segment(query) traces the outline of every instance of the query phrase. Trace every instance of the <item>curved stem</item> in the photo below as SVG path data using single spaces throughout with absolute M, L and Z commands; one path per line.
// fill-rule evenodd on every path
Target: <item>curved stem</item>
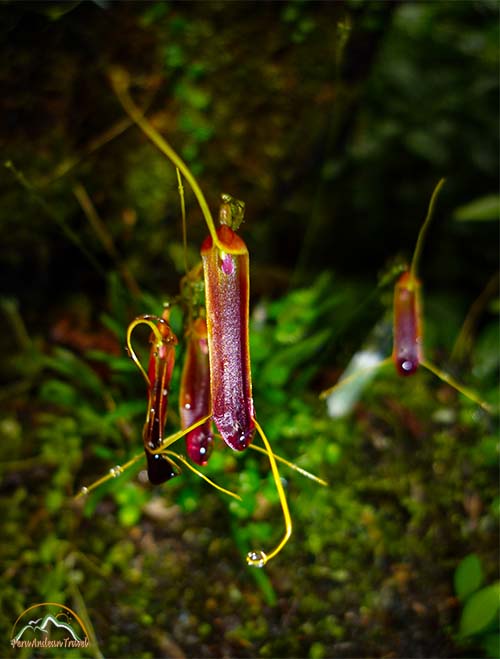
M 111 74 L 111 80 L 114 91 L 123 108 L 132 119 L 155 145 L 180 171 L 191 187 L 200 207 L 214 244 L 223 252 L 228 253 L 234 253 L 222 244 L 218 238 L 213 218 L 203 193 L 199 185 L 186 164 L 170 145 L 156 130 L 144 116 L 142 112 L 136 106 L 129 94 L 126 77 L 122 72 L 114 71 Z
M 161 453 L 177 459 L 186 467 L 199 477 L 203 479 L 213 487 L 221 492 L 238 500 L 241 501 L 241 497 L 235 493 L 220 486 L 213 481 L 200 471 L 191 465 L 185 457 L 175 452 L 169 450 L 165 450 Z
M 483 409 L 489 413 L 492 414 L 494 410 L 492 406 L 484 401 L 472 390 L 461 384 L 450 375 L 443 371 L 426 360 L 422 360 L 421 365 L 423 366 L 437 377 L 447 384 L 456 389 L 460 393 L 468 398 L 477 404 Z
M 323 486 L 328 487 L 328 482 L 324 480 L 293 463 L 278 455 L 273 453 L 275 460 L 287 466 L 293 470 L 299 473 L 305 477 Z M 256 451 L 268 456 L 269 454 L 266 449 L 261 447 L 254 444 L 250 444 L 249 448 Z
M 146 315 L 138 317 L 131 322 L 127 328 L 126 343 L 129 355 L 139 369 L 145 380 L 148 387 L 151 385 L 148 375 L 139 360 L 132 346 L 131 338 L 133 331 L 138 325 L 143 324 L 148 325 L 154 334 L 157 341 L 160 343 L 164 340 L 155 322 L 166 322 L 165 320 L 159 317 Z
M 437 197 L 445 181 L 445 177 L 439 180 L 433 192 L 429 204 L 427 215 L 419 232 L 411 264 L 410 272 L 413 280 L 417 279 L 417 269 L 420 256 L 423 246 L 424 238 L 433 215 L 433 213 Z
M 260 425 L 255 418 L 253 420 L 257 430 L 262 439 L 267 452 L 274 480 L 282 508 L 285 525 L 285 533 L 282 539 L 273 551 L 267 554 L 261 550 L 256 550 L 252 551 L 247 554 L 247 565 L 254 567 L 262 567 L 279 553 L 288 541 L 292 533 L 292 522 L 285 494 L 274 455 L 271 448 L 269 441 Z
M 186 276 L 188 272 L 187 253 L 187 238 L 186 215 L 185 203 L 184 188 L 182 182 L 180 171 L 178 167 L 176 167 L 176 172 L 178 184 L 178 189 L 180 200 L 181 207 L 182 225 L 183 250 L 183 254 L 184 266 Z
M 184 429 L 180 430 L 166 438 L 164 438 L 161 444 L 158 448 L 154 449 L 148 449 L 151 454 L 158 454 L 164 452 L 167 447 L 173 444 L 191 431 L 204 424 L 207 420 L 211 418 L 211 415 L 207 415 L 193 424 Z
M 451 360 L 463 360 L 472 347 L 472 336 L 478 322 L 480 316 L 488 303 L 493 296 L 498 295 L 500 272 L 496 272 L 489 280 L 481 293 L 472 304 L 468 311 L 457 339 L 455 342 L 451 355 Z

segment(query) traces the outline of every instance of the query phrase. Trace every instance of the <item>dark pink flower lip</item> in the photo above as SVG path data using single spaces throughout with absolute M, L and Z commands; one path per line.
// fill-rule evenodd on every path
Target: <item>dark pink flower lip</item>
M 393 359 L 398 375 L 407 376 L 414 374 L 422 361 L 421 317 L 419 296 L 421 283 L 412 276 L 410 272 L 406 271 L 401 276 L 395 286 L 394 300 Z
M 145 424 L 143 430 L 143 440 L 147 459 L 148 477 L 151 483 L 157 485 L 173 478 L 177 474 L 168 458 L 151 452 L 159 448 L 162 444 L 168 409 L 168 396 L 175 360 L 175 348 L 177 340 L 168 323 L 168 310 L 162 318 L 153 317 L 149 319 L 157 321 L 158 336 L 153 331 L 150 339 L 151 345 L 147 376 L 149 381 L 148 394 L 148 409 Z
M 248 334 L 249 312 L 249 256 L 245 244 L 230 227 L 223 225 L 216 231 L 221 244 L 239 248 L 239 253 L 225 253 L 213 244 L 210 236 L 204 241 L 201 251 L 205 283 L 205 298 L 207 319 L 207 336 L 209 351 L 211 402 L 212 418 L 224 442 L 235 450 L 242 451 L 251 443 L 255 430 Z
M 198 318 L 191 325 L 187 340 L 187 346 L 181 381 L 179 404 L 182 427 L 187 428 L 210 414 L 210 374 L 207 341 L 207 328 L 206 321 L 202 318 Z M 186 448 L 189 458 L 198 465 L 205 466 L 207 463 L 213 448 L 213 435 L 211 429 L 211 419 L 208 419 L 205 423 L 189 432 L 186 436 Z

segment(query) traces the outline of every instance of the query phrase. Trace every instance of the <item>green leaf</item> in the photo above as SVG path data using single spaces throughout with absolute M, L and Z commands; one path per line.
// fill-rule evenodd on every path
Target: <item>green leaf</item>
M 130 400 L 116 405 L 114 409 L 101 416 L 102 422 L 106 424 L 114 424 L 118 420 L 126 420 L 136 416 L 145 414 L 146 402 L 143 400 Z
M 274 387 L 283 387 L 289 378 L 293 370 L 303 363 L 312 360 L 323 346 L 324 346 L 330 337 L 330 330 L 326 329 L 306 338 L 299 342 L 281 350 L 274 357 L 270 358 L 263 370 L 262 376 L 262 380 Z
M 500 636 L 499 632 L 494 634 L 489 634 L 483 638 L 481 644 L 487 656 L 493 659 L 499 659 L 500 655 Z
M 45 402 L 49 402 L 58 405 L 70 408 L 74 408 L 79 401 L 78 394 L 72 385 L 56 379 L 49 379 L 43 383 L 40 389 L 40 399 Z
M 465 637 L 482 632 L 495 619 L 498 613 L 500 601 L 500 582 L 496 583 L 486 587 L 471 595 L 465 604 L 460 621 L 460 636 Z
M 84 388 L 91 393 L 102 395 L 103 389 L 103 384 L 98 376 L 89 365 L 69 350 L 55 346 L 51 356 L 45 357 L 44 362 L 46 366 L 56 372 L 69 378 L 74 382 L 78 382 L 80 388 Z
M 490 221 L 500 219 L 500 195 L 491 194 L 477 199 L 465 205 L 461 206 L 454 211 L 454 219 L 458 221 Z
M 476 554 L 470 554 L 463 559 L 456 568 L 454 576 L 454 586 L 456 595 L 462 602 L 474 592 L 480 588 L 484 581 L 484 576 L 481 562 L 479 558 Z

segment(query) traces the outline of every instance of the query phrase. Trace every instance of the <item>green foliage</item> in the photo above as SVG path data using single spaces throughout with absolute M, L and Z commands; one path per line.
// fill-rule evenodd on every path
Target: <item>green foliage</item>
M 486 587 L 485 587 L 471 595 L 465 603 L 460 622 L 460 635 L 464 637 L 470 636 L 482 632 L 489 627 L 492 622 L 496 621 L 498 627 L 498 614 L 500 603 L 500 582 Z
M 484 580 L 483 566 L 478 556 L 473 553 L 464 558 L 456 568 L 454 578 L 455 592 L 463 604 L 459 625 L 459 636 L 462 641 L 472 640 L 481 646 L 488 657 L 497 659 L 500 654 L 500 633 L 499 624 L 500 602 L 500 582 L 482 587 Z
M 483 221 L 500 220 L 500 195 L 487 195 L 458 208 L 454 211 L 454 218 L 459 221 Z
M 479 589 L 484 580 L 484 575 L 482 565 L 479 557 L 475 554 L 471 554 L 464 558 L 455 570 L 454 581 L 455 592 L 458 598 L 463 601 L 473 592 Z

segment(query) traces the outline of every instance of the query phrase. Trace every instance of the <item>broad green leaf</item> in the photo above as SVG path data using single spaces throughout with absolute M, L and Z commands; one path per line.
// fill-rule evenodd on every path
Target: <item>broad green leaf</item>
M 493 659 L 500 659 L 500 633 L 495 633 L 493 634 L 489 634 L 483 638 L 481 644 L 487 656 Z
M 477 199 L 465 205 L 461 206 L 454 211 L 454 219 L 460 221 L 488 221 L 500 219 L 500 195 L 491 194 Z
M 484 580 L 484 576 L 481 562 L 479 558 L 476 554 L 470 554 L 463 559 L 456 568 L 454 576 L 454 582 L 455 592 L 458 598 L 463 601 L 482 586 Z
M 478 591 L 471 595 L 469 599 L 465 603 L 460 621 L 460 634 L 463 638 L 484 631 L 488 626 L 498 615 L 500 600 L 500 581 Z

